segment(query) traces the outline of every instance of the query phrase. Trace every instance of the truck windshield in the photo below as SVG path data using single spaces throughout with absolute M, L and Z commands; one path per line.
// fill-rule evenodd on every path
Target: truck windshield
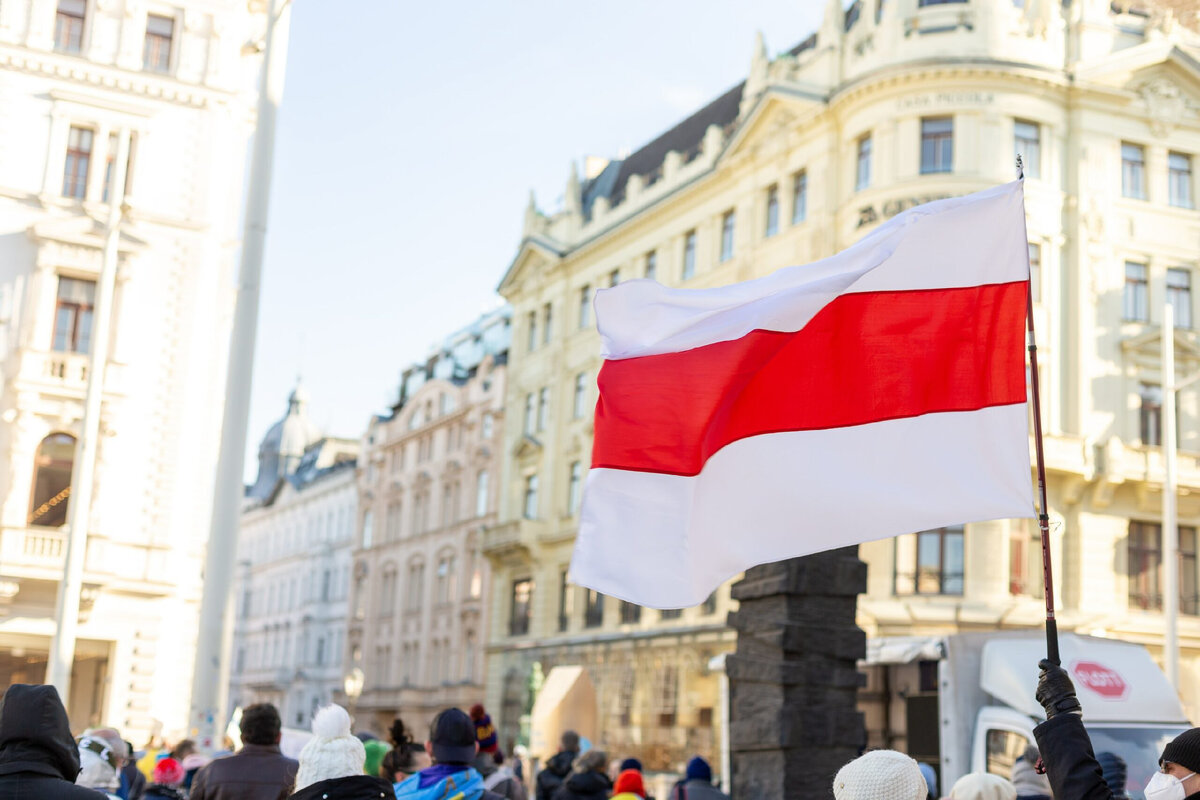
M 1127 765 L 1127 790 L 1132 800 L 1144 800 L 1144 789 L 1151 776 L 1158 770 L 1158 760 L 1166 744 L 1177 735 L 1188 728 L 1181 726 L 1145 727 L 1088 727 L 1087 730 L 1091 740 L 1094 753 L 1112 752 L 1124 759 Z

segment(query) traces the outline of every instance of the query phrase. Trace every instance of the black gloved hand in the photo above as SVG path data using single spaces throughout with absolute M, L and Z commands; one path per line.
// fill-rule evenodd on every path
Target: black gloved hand
M 1039 663 L 1041 671 L 1035 697 L 1045 710 L 1048 720 L 1059 714 L 1069 713 L 1082 715 L 1082 710 L 1072 682 L 1066 670 L 1044 658 Z

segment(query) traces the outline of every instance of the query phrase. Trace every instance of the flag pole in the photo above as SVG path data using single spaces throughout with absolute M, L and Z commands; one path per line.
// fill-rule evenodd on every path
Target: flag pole
M 1039 496 L 1038 521 L 1041 534 L 1041 540 L 1046 617 L 1045 626 L 1048 660 L 1057 665 L 1061 664 L 1055 613 L 1050 545 L 1050 538 L 1040 400 L 1040 391 L 1032 296 L 1032 271 L 1030 271 L 1027 293 L 1027 345 L 1030 362 L 1030 380 L 1036 463 Z M 1023 164 L 1021 156 L 1017 155 L 1016 161 L 1017 177 L 1023 183 Z

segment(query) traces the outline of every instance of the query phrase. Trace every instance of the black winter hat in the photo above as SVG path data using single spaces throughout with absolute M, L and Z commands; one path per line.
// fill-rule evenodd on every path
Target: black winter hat
M 1186 768 L 1190 771 L 1200 773 L 1200 728 L 1193 728 L 1180 734 L 1165 747 L 1159 761 L 1160 767 L 1163 762 L 1174 763 Z
M 431 723 L 430 734 L 434 761 L 445 764 L 470 764 L 474 759 L 477 752 L 477 745 L 475 725 L 466 713 L 456 708 L 448 708 L 439 713 Z

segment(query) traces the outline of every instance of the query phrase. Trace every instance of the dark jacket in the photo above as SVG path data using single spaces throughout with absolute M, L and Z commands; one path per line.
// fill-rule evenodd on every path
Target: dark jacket
M 78 748 L 71 734 L 66 712 L 54 687 L 12 684 L 0 700 L 0 798 L 7 800 L 97 800 L 101 796 L 96 791 L 73 784 L 80 770 Z
M 383 798 L 395 800 L 393 785 L 378 777 L 363 775 L 325 780 L 310 785 L 292 795 L 293 800 L 379 800 Z
M 1060 714 L 1035 727 L 1034 733 L 1055 800 L 1113 800 L 1113 796 L 1103 777 L 1100 765 L 1095 757 L 1090 740 L 1078 714 Z
M 572 773 L 555 792 L 552 800 L 607 800 L 611 792 L 613 785 L 607 776 L 602 773 L 594 771 Z
M 729 797 L 709 782 L 699 779 L 679 781 L 673 788 L 669 800 L 729 800 Z
M 145 791 L 147 787 L 147 781 L 145 777 L 137 767 L 136 761 L 130 759 L 122 768 L 120 772 L 122 789 L 117 792 L 118 796 L 123 797 L 127 800 L 143 800 Z
M 549 759 L 545 768 L 536 776 L 536 800 L 552 800 L 554 794 L 569 774 L 574 760 L 579 754 L 571 751 L 561 751 Z
M 174 787 L 156 784 L 152 784 L 147 788 L 142 796 L 143 800 L 188 800 L 188 796 L 183 789 Z
M 216 759 L 198 771 L 192 784 L 189 795 L 190 800 L 281 800 L 291 794 L 298 768 L 298 762 L 281 754 L 277 745 L 263 745 L 247 744 L 237 754 Z
M 527 800 L 527 795 L 524 787 L 515 776 L 497 780 L 499 781 L 490 787 L 490 792 L 510 800 Z M 484 779 L 485 783 L 489 781 L 492 775 L 497 772 L 498 768 L 491 753 L 480 752 L 472 765 Z

